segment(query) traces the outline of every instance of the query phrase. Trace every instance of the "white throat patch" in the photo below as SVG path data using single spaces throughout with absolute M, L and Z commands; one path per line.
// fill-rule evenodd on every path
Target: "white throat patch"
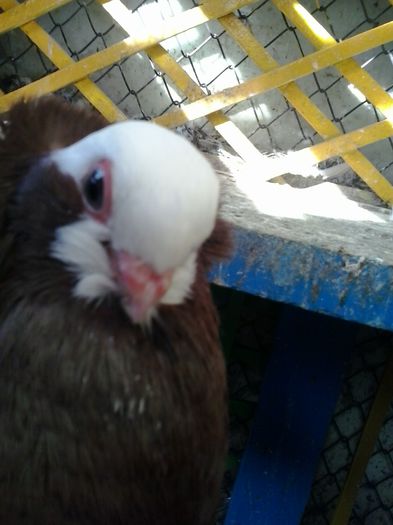
M 56 232 L 56 238 L 51 247 L 51 255 L 65 264 L 68 269 L 76 275 L 77 282 L 73 290 L 74 296 L 90 301 L 100 301 L 108 294 L 121 292 L 114 278 L 108 254 L 103 244 L 110 241 L 110 232 L 108 227 L 90 218 L 86 217 L 77 222 L 59 228 Z M 196 261 L 197 255 L 194 251 L 182 265 L 178 266 L 173 273 L 171 285 L 161 299 L 159 304 L 175 305 L 183 303 L 190 295 L 196 272 Z

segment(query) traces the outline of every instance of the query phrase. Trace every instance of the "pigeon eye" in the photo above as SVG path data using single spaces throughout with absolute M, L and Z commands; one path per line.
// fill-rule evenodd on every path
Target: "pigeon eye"
M 98 211 L 102 208 L 104 199 L 104 181 L 105 175 L 104 171 L 101 167 L 97 167 L 87 178 L 84 183 L 83 190 L 86 201 L 93 210 Z
M 90 172 L 89 171 L 82 181 L 81 187 L 81 191 L 86 208 L 86 212 L 96 220 L 105 223 L 108 219 L 111 213 L 112 193 L 112 172 L 111 165 L 108 159 L 100 159 L 95 165 Z

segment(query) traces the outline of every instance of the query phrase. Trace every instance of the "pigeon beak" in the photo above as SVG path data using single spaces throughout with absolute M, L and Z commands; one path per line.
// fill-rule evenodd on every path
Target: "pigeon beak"
M 131 255 L 124 250 L 111 252 L 110 256 L 112 267 L 116 280 L 123 295 L 123 306 L 133 322 L 141 324 L 149 322 L 156 306 L 171 284 L 173 271 L 167 271 L 161 274 L 156 273 L 150 266 L 146 264 L 137 257 Z

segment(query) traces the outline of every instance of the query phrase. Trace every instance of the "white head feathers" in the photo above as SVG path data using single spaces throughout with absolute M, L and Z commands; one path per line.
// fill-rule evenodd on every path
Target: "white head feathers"
M 195 276 L 195 263 L 197 251 L 213 230 L 217 213 L 219 194 L 219 184 L 215 172 L 203 155 L 183 137 L 154 124 L 138 121 L 129 121 L 109 126 L 90 135 L 68 147 L 51 153 L 50 158 L 64 175 L 72 176 L 81 190 L 85 179 L 98 162 L 105 160 L 109 162 L 111 173 L 111 211 L 105 223 L 110 239 L 104 241 L 110 243 L 113 250 L 124 250 L 140 259 L 159 273 L 169 270 L 174 272 L 172 284 L 160 301 L 179 304 L 188 293 Z M 92 283 L 92 274 L 110 273 L 109 265 L 102 261 L 95 265 L 93 259 L 86 263 L 86 253 L 80 254 L 87 247 L 71 241 L 79 223 L 75 223 L 60 229 L 53 247 L 53 254 L 74 268 L 78 273 L 80 281 L 89 277 Z M 91 300 L 95 294 L 91 289 L 84 295 Z M 103 291 L 103 286 L 97 288 L 97 298 Z M 101 233 L 96 240 L 97 244 L 103 241 Z M 91 217 L 81 217 L 81 220 L 92 221 Z M 94 232 L 94 227 L 83 230 Z M 85 289 L 79 281 L 79 290 Z

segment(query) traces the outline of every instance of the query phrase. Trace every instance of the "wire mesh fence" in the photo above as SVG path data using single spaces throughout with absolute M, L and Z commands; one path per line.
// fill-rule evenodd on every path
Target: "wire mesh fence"
M 344 377 L 342 390 L 328 431 L 308 504 L 305 510 L 301 525 L 329 525 L 354 456 L 386 363 L 393 350 L 393 337 L 390 333 L 360 326 L 355 348 Z M 216 525 L 224 523 L 225 514 L 239 463 L 246 445 L 266 364 L 274 345 L 277 321 L 280 311 L 280 306 L 269 301 L 227 290 L 219 289 L 216 294 L 223 325 L 223 343 L 227 354 L 231 423 L 230 456 L 223 489 L 223 498 Z M 391 525 L 393 521 L 393 403 L 389 411 L 359 488 L 349 525 Z
M 221 323 L 221 337 L 227 365 L 229 396 L 230 430 L 230 447 L 226 473 L 224 479 L 221 504 L 218 513 L 216 525 L 223 525 L 233 486 L 242 455 L 245 449 L 259 397 L 259 393 L 264 371 L 274 344 L 275 328 L 280 309 L 278 304 L 253 296 L 214 286 L 213 290 L 216 303 L 220 313 Z
M 218 21 L 211 21 L 164 41 L 162 45 L 206 94 L 215 93 L 227 87 L 237 85 L 259 74 L 260 70 L 228 34 Z M 148 119 L 164 114 L 188 100 L 167 75 L 160 70 L 148 57 L 146 53 L 141 52 L 124 59 L 92 75 L 92 79 L 128 117 Z M 299 149 L 320 142 L 320 137 L 287 101 L 277 89 L 226 108 L 225 112 L 260 151 L 267 153 Z M 116 3 L 77 0 L 42 17 L 37 21 L 62 47 L 72 59 L 77 61 L 133 34 L 135 26 L 127 31 L 119 25 L 120 15 L 116 16 Z M 342 132 L 347 132 L 383 119 L 381 113 L 368 102 L 359 90 L 347 82 L 335 68 L 331 67 L 297 81 L 304 92 Z M 279 64 L 288 63 L 313 51 L 312 46 L 297 28 L 292 25 L 270 0 L 264 0 L 238 10 L 237 14 L 257 39 Z M 338 41 L 347 38 L 393 19 L 393 6 L 386 0 L 306 0 L 301 3 Z M 6 92 L 43 77 L 56 70 L 56 66 L 18 29 L 0 36 L 0 87 Z M 142 29 L 198 4 L 190 0 L 128 0 L 122 2 L 137 18 Z M 385 45 L 360 55 L 357 59 L 363 70 L 369 72 L 389 94 L 393 92 L 392 45 Z M 361 150 L 388 180 L 393 180 L 393 140 L 389 138 L 365 147 Z M 193 129 L 205 131 L 210 137 L 219 137 L 205 117 L 194 122 Z M 80 98 L 77 88 L 70 86 L 60 90 L 63 95 L 72 100 Z M 352 182 L 357 178 L 348 178 Z
M 304 514 L 302 525 L 325 525 L 329 524 L 358 444 L 387 359 L 391 356 L 393 346 L 391 333 L 369 329 L 365 329 L 360 332 L 357 345 L 346 375 L 340 399 L 330 426 L 316 476 L 310 500 Z M 360 485 L 350 521 L 350 525 L 390 525 L 393 521 L 393 407 L 391 403 L 390 409 Z

